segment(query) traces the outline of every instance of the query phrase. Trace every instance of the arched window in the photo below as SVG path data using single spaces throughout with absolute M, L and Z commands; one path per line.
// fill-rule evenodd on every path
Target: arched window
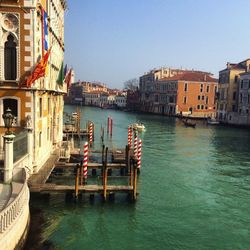
M 15 43 L 13 35 L 10 34 L 7 38 L 7 41 L 5 42 L 4 53 L 4 63 L 5 67 L 4 71 L 5 75 L 5 80 L 16 80 L 17 76 L 17 60 L 16 43 Z

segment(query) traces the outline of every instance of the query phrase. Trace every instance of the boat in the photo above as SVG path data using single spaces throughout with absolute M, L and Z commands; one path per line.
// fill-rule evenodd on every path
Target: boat
M 183 120 L 184 125 L 187 127 L 191 127 L 195 128 L 196 127 L 196 123 L 189 122 L 186 118 L 186 120 Z
M 145 131 L 145 129 L 146 129 L 144 124 L 142 123 L 134 123 L 133 126 L 133 128 L 139 131 Z
M 219 121 L 214 118 L 208 118 L 207 120 L 207 124 L 212 125 L 218 125 L 219 123 Z

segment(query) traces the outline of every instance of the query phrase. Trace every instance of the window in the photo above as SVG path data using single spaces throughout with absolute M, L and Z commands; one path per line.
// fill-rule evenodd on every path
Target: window
M 241 90 L 243 87 L 243 80 L 241 80 Z
M 203 92 L 203 84 L 201 84 L 200 87 L 200 92 Z
M 42 145 L 42 132 L 39 132 L 39 147 L 43 146 Z
M 50 98 L 48 98 L 47 102 L 48 100 L 48 114 L 50 114 Z
M 200 94 L 198 97 L 198 100 L 200 100 L 201 96 L 200 98 Z
M 5 80 L 16 80 L 17 76 L 17 58 L 16 45 L 13 35 L 10 34 L 8 37 L 4 47 L 4 68 Z
M 208 96 L 206 96 L 206 104 L 208 104 Z
M 199 110 L 200 109 L 200 105 L 197 105 L 197 109 Z
M 184 90 L 186 93 L 188 85 L 186 82 L 184 86 Z
M 238 81 L 238 76 L 236 75 L 234 79 L 234 82 L 237 83 Z
M 206 91 L 209 92 L 209 85 L 207 85 Z
M 40 98 L 39 101 L 39 116 L 42 117 L 42 98 Z
M 246 111 L 247 115 L 249 112 L 249 110 L 247 108 Z
M 202 96 L 202 100 L 204 100 L 204 98 L 206 97 Z
M 249 79 L 248 88 L 250 88 L 250 81 Z
M 242 103 L 242 93 L 240 93 L 240 103 Z
M 183 100 L 183 103 L 186 104 L 187 102 L 187 97 L 185 96 Z
M 232 111 L 235 112 L 236 110 L 236 106 L 234 105 L 232 105 Z
M 233 100 L 236 100 L 236 92 L 233 92 Z
M 203 110 L 204 109 L 204 105 L 201 105 L 201 109 Z

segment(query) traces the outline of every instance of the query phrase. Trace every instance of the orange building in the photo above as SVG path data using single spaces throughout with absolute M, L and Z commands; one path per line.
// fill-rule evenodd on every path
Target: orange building
M 166 78 L 159 80 L 159 92 L 158 101 L 161 107 L 161 113 L 165 114 L 174 115 L 179 115 L 195 117 L 199 118 L 210 117 L 216 117 L 216 94 L 218 86 L 218 81 L 209 74 L 200 72 L 185 72 L 182 74 L 176 75 L 172 77 Z

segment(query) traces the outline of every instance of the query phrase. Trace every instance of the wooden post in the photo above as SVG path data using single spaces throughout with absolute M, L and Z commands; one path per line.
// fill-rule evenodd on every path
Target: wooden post
M 137 197 L 137 161 L 135 160 L 133 160 L 133 200 L 135 201 Z
M 80 169 L 80 185 L 83 185 L 83 174 L 84 176 L 83 171 L 83 163 L 81 160 Z
M 110 135 L 112 138 L 113 125 L 113 119 L 111 117 L 110 122 Z
M 108 147 L 106 147 L 105 154 L 105 158 L 103 166 L 103 197 L 104 201 L 106 201 L 107 195 L 107 161 Z
M 79 198 L 78 197 L 79 187 L 79 164 L 77 164 L 76 169 L 77 167 L 76 171 L 75 182 L 75 199 Z
M 104 155 L 105 149 L 105 145 L 103 143 L 102 148 L 102 162 L 104 162 Z
M 108 117 L 107 122 L 107 134 L 109 134 L 109 129 L 110 117 Z
M 129 185 L 132 186 L 133 182 L 133 171 L 132 170 L 133 160 L 130 156 L 129 159 L 129 177 L 130 175 L 129 181 Z

